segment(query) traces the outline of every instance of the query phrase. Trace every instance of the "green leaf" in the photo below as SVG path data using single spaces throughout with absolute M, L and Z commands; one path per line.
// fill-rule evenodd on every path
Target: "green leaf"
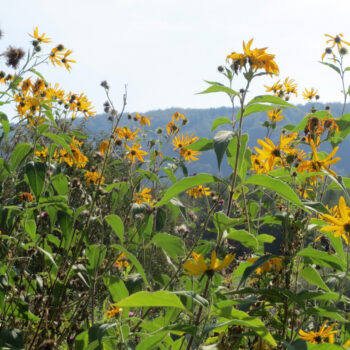
M 307 345 L 307 349 L 310 350 L 344 350 L 344 347 L 333 344 L 328 343 L 318 344 L 313 344 L 308 342 Z
M 217 84 L 213 85 L 207 89 L 197 94 L 205 94 L 210 93 L 223 92 L 227 93 L 230 97 L 235 96 L 239 96 L 239 93 L 235 91 L 228 87 L 221 85 L 215 85 Z
M 41 194 L 44 187 L 45 183 L 46 168 L 44 163 L 39 162 L 33 163 L 35 162 L 30 162 L 28 163 L 27 163 L 25 168 L 25 172 L 27 176 L 31 190 L 35 196 L 36 200 L 38 200 Z
M 231 228 L 226 238 L 238 241 L 239 242 L 246 247 L 249 248 L 257 249 L 258 247 L 258 242 L 255 236 L 254 236 L 250 233 L 244 230 L 236 230 L 232 228 Z
M 156 216 L 156 226 L 155 228 L 158 232 L 162 230 L 166 222 L 166 220 L 167 216 L 165 211 L 161 208 L 158 208 Z
M 123 247 L 120 245 L 114 244 L 110 246 L 120 251 L 126 255 L 127 257 L 135 267 L 143 279 L 146 285 L 148 285 L 148 283 L 144 270 L 142 266 L 136 257 L 131 253 Z
M 36 234 L 36 224 L 34 220 L 28 220 L 25 224 L 25 230 L 28 234 L 33 242 L 34 240 L 35 242 Z
M 89 263 L 87 267 L 88 272 L 92 275 L 94 275 L 96 269 L 101 267 L 102 264 L 107 251 L 106 246 L 102 245 L 93 245 L 91 244 L 87 246 L 86 253 Z
M 64 138 L 60 135 L 58 135 L 48 132 L 49 133 L 45 133 L 42 135 L 49 138 L 58 144 L 65 149 L 68 153 L 69 154 L 74 158 L 72 151 L 70 147 L 66 142 Z
M 256 240 L 257 238 L 258 242 L 263 243 L 271 243 L 277 239 L 273 236 L 266 234 L 261 234 L 256 237 Z
M 155 204 L 155 208 L 165 204 L 178 194 L 198 185 L 217 182 L 218 180 L 215 176 L 208 174 L 202 173 L 204 174 L 200 174 L 193 176 L 184 178 L 172 185 L 164 194 L 162 198 L 159 202 Z
M 275 192 L 285 199 L 303 209 L 304 210 L 308 211 L 303 205 L 298 196 L 292 188 L 288 185 L 280 180 L 272 178 L 266 175 L 256 174 L 248 178 L 245 182 L 245 184 L 252 184 L 261 186 L 266 188 Z
M 2 126 L 4 138 L 6 139 L 10 130 L 10 124 L 8 118 L 6 114 L 2 112 L 0 112 L 0 121 Z
M 178 297 L 173 293 L 166 291 L 149 292 L 145 291 L 141 291 L 133 294 L 117 303 L 118 307 L 172 307 L 181 309 L 185 311 L 185 308 Z
M 307 350 L 307 344 L 305 340 L 301 339 L 297 339 L 297 340 L 290 344 L 283 340 L 282 341 L 283 345 L 285 346 L 287 350 Z
M 138 350 L 143 350 L 160 349 L 159 346 L 160 342 L 167 336 L 167 332 L 162 332 L 154 335 L 149 335 L 138 344 L 135 349 Z
M 142 169 L 138 169 L 134 172 L 136 172 L 142 175 L 146 178 L 154 182 L 159 183 L 160 183 L 160 182 L 157 175 L 156 174 L 146 170 Z
M 1 329 L 0 334 L 0 343 L 1 349 L 5 349 L 14 350 L 24 349 L 24 342 L 23 338 L 22 331 L 15 329 L 7 330 L 9 329 Z
M 73 219 L 71 213 L 68 213 L 60 209 L 57 213 L 57 219 L 60 227 L 63 233 L 63 241 L 64 239 L 63 245 L 66 250 L 69 246 L 71 242 L 73 231 Z
M 110 225 L 113 230 L 118 237 L 122 245 L 123 245 L 124 241 L 124 226 L 123 222 L 119 216 L 114 214 L 111 214 L 105 217 L 106 222 Z
M 163 249 L 164 249 L 167 254 L 168 255 L 176 261 L 178 261 L 178 256 L 183 256 L 184 254 L 184 245 L 182 239 L 176 236 L 164 233 L 157 233 L 153 238 L 151 242 L 153 243 L 157 246 Z
M 56 264 L 52 255 L 50 255 L 52 254 L 48 252 L 39 246 L 36 247 L 36 248 L 41 251 L 44 255 L 46 255 L 55 267 L 57 268 L 57 264 Z
M 104 277 L 104 283 L 105 285 L 108 289 L 111 295 L 114 302 L 117 302 L 129 296 L 129 292 L 124 283 L 118 276 L 108 276 Z
M 211 132 L 212 132 L 218 127 L 221 125 L 226 124 L 232 124 L 232 122 L 229 118 L 225 117 L 222 117 L 215 119 L 212 125 Z
M 246 117 L 251 114 L 269 111 L 277 107 L 273 105 L 269 105 L 256 103 L 257 104 L 247 105 L 244 111 L 243 117 Z M 241 113 L 241 109 L 239 109 L 237 113 L 237 118 L 239 121 Z M 279 107 L 282 109 L 287 107 L 277 106 Z
M 306 248 L 297 253 L 297 255 L 306 257 L 311 258 L 318 264 L 320 265 L 329 267 L 339 269 L 344 272 L 345 266 L 345 265 L 343 261 L 337 257 L 326 252 L 324 252 L 310 248 Z
M 320 61 L 318 62 L 324 65 L 328 66 L 334 70 L 340 75 L 341 75 L 341 73 L 340 69 L 333 64 L 325 62 Z
M 217 213 L 213 214 L 213 221 L 217 231 L 218 235 L 219 235 L 224 231 L 229 229 L 236 224 L 240 220 L 236 218 L 232 218 L 228 217 L 225 213 L 221 212 L 215 212 Z
M 236 134 L 232 131 L 226 130 L 222 130 L 217 132 L 213 139 L 214 149 L 217 157 L 218 167 L 220 171 L 220 167 L 223 157 L 230 142 L 235 135 Z
M 64 174 L 60 173 L 60 174 L 55 175 L 50 178 L 52 184 L 54 188 L 59 195 L 68 195 L 69 191 L 67 176 Z
M 16 169 L 20 164 L 22 162 L 23 162 L 26 157 L 31 153 L 32 149 L 32 145 L 31 145 L 27 143 L 19 143 L 21 144 L 17 144 L 17 145 L 13 151 L 11 157 L 10 168 L 12 171 Z
M 327 291 L 331 291 L 330 290 L 323 280 L 319 274 L 316 269 L 311 266 L 305 266 L 301 272 L 300 271 L 300 276 L 304 278 L 305 280 L 311 284 L 318 286 L 318 287 Z
M 238 160 L 238 164 L 237 168 L 238 170 L 238 174 L 242 181 L 245 177 L 248 169 L 248 164 L 245 160 L 246 156 L 250 154 L 250 152 L 247 148 L 247 144 L 249 139 L 249 135 L 247 134 L 243 134 L 241 138 L 241 143 Z M 237 139 L 235 136 L 230 142 L 227 148 L 227 159 L 232 169 L 235 169 L 236 156 L 237 150 Z M 250 155 L 249 158 L 250 160 Z
M 273 105 L 272 107 L 276 105 L 279 106 L 284 106 L 294 108 L 298 108 L 292 104 L 289 103 L 283 99 L 280 98 L 276 96 L 270 95 L 261 95 L 253 98 L 247 105 L 247 106 L 255 104 L 265 103 L 269 103 Z
M 194 292 L 184 290 L 186 291 L 175 291 L 174 293 L 178 295 L 182 295 L 190 298 L 194 301 L 200 305 L 204 307 L 208 307 L 209 306 L 209 302 L 204 298 L 200 295 Z
M 212 149 L 213 149 L 213 141 L 209 139 L 205 138 L 200 138 L 199 140 L 185 147 L 192 150 L 201 151 L 206 151 Z

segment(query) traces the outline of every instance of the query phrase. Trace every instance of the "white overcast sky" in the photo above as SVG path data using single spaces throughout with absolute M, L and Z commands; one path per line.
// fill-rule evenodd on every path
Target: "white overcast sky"
M 117 106 L 121 105 L 124 83 L 128 86 L 128 111 L 144 112 L 153 109 L 173 107 L 184 107 L 203 108 L 229 105 L 227 97 L 215 94 L 203 95 L 195 94 L 207 88 L 204 80 L 222 80 L 217 71 L 217 66 L 224 63 L 228 53 L 242 50 L 242 41 L 254 38 L 253 47 L 268 47 L 268 52 L 275 54 L 283 79 L 287 76 L 294 78 L 301 89 L 314 87 L 318 89 L 322 102 L 341 101 L 340 83 L 335 72 L 318 63 L 325 47 L 325 33 L 333 35 L 341 33 L 350 41 L 350 0 L 295 0 L 291 1 L 271 0 L 104 0 L 62 0 L 58 1 L 40 0 L 1 0 L 0 27 L 5 34 L 0 43 L 0 53 L 10 45 L 26 48 L 31 44 L 28 34 L 38 25 L 40 33 L 44 32 L 53 39 L 53 44 L 46 44 L 48 50 L 55 44 L 61 43 L 73 51 L 72 57 L 77 61 L 71 72 L 50 66 L 41 69 L 49 82 L 58 82 L 66 90 L 78 93 L 84 91 L 100 113 L 105 97 L 99 82 L 106 79 L 111 87 L 111 94 Z M 270 84 L 275 79 L 261 78 L 251 87 L 251 93 L 264 93 L 263 84 Z M 294 103 L 303 103 L 300 96 Z M 239 80 L 235 88 L 241 88 Z

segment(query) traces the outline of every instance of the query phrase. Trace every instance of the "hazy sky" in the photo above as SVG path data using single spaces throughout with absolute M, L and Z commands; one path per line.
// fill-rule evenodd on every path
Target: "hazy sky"
M 5 34 L 0 43 L 0 53 L 10 45 L 26 48 L 30 45 L 29 34 L 36 26 L 54 40 L 52 44 L 46 44 L 48 52 L 53 44 L 61 43 L 73 50 L 72 56 L 77 62 L 70 73 L 63 68 L 48 66 L 41 69 L 48 81 L 57 82 L 66 90 L 78 93 L 84 91 L 100 113 L 105 97 L 99 82 L 105 79 L 110 83 L 112 96 L 117 106 L 121 105 L 124 84 L 128 85 L 128 110 L 142 112 L 153 109 L 172 107 L 186 107 L 203 108 L 229 105 L 228 97 L 217 95 L 195 95 L 206 88 L 205 80 L 219 80 L 223 78 L 217 73 L 217 66 L 224 63 L 228 53 L 242 50 L 242 41 L 254 38 L 254 47 L 269 47 L 268 52 L 275 54 L 283 79 L 287 76 L 293 77 L 302 89 L 314 87 L 318 89 L 323 102 L 341 101 L 340 86 L 336 73 L 318 62 L 325 47 L 325 32 L 334 35 L 342 32 L 350 42 L 350 0 L 295 0 L 291 1 L 261 0 L 240 1 L 232 0 L 64 0 L 57 1 L 41 0 L 1 0 L 0 27 Z M 263 85 L 275 81 L 270 78 L 260 78 L 251 89 L 251 93 L 263 93 Z M 303 102 L 300 96 L 292 102 Z M 240 88 L 241 81 L 237 81 L 236 89 Z

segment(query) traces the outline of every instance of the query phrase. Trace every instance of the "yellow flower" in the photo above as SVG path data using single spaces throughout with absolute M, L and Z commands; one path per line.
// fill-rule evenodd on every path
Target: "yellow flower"
M 64 65 L 67 70 L 70 71 L 71 67 L 69 64 L 70 63 L 77 63 L 75 62 L 77 61 L 66 58 L 73 52 L 71 50 L 67 50 L 64 54 L 62 58 L 61 57 L 61 61 Z
M 316 146 L 313 140 L 311 138 L 310 143 L 310 145 L 312 149 L 313 157 L 313 158 L 314 159 L 301 162 L 298 168 L 298 171 L 303 172 L 305 169 L 309 172 L 319 172 L 323 169 L 332 175 L 336 177 L 337 175 L 335 172 L 327 167 L 337 162 L 341 159 L 340 157 L 334 158 L 333 157 L 337 151 L 339 147 L 335 147 L 332 151 L 327 157 L 323 159 L 319 159 L 317 151 Z
M 279 91 L 283 89 L 283 85 L 279 82 L 281 81 L 279 80 L 270 87 L 266 85 L 264 85 L 266 89 L 265 91 L 268 92 L 272 92 L 277 95 Z
M 152 199 L 152 195 L 150 194 L 151 190 L 150 188 L 144 188 L 141 192 L 137 193 L 134 194 L 134 199 L 137 204 L 140 204 L 144 202 L 150 203 L 152 205 L 154 201 Z
M 313 98 L 317 96 L 318 92 L 313 88 L 310 89 L 312 90 L 308 90 L 305 88 L 304 92 L 302 94 L 304 98 L 304 99 L 308 100 L 312 100 Z
M 123 309 L 118 306 L 115 306 L 111 304 L 110 306 L 111 310 L 105 310 L 105 311 L 107 314 L 108 315 L 107 318 L 111 318 L 117 314 L 121 312 L 122 312 Z
M 181 118 L 183 121 L 187 121 L 186 117 L 182 114 L 178 112 L 175 112 L 172 117 L 172 122 L 179 121 Z
M 198 140 L 198 137 L 194 137 L 193 134 L 189 137 L 187 133 L 185 134 L 187 135 L 175 136 L 174 138 L 172 142 L 172 143 L 174 146 L 174 150 L 183 148 L 184 147 L 188 146 L 188 145 L 193 143 Z
M 284 89 L 287 94 L 294 93 L 297 97 L 297 85 L 294 81 L 294 79 L 289 79 L 291 78 L 287 77 L 284 82 L 283 85 L 284 85 Z
M 48 153 L 48 147 L 47 147 L 45 148 L 44 148 L 39 151 L 35 151 L 35 155 L 40 158 L 44 158 L 45 159 L 47 157 Z
M 342 39 L 343 35 L 341 34 L 339 34 L 335 36 L 334 37 L 328 34 L 325 34 L 325 36 L 331 38 L 326 41 L 327 45 L 328 43 L 332 43 L 334 44 L 330 47 L 333 48 L 334 48 L 336 44 L 339 51 L 342 47 L 342 43 L 347 44 L 345 45 L 350 45 L 350 43 L 345 41 Z
M 37 26 L 34 30 L 33 35 L 29 34 L 29 36 L 30 36 L 41 43 L 50 43 L 52 39 L 45 37 L 45 33 L 43 33 L 40 37 L 38 33 L 38 28 Z
M 282 111 L 280 110 L 282 109 L 276 108 L 275 109 L 267 111 L 267 115 L 269 119 L 273 122 L 278 122 L 284 119 L 284 116 L 281 115 Z
M 65 47 L 61 44 L 52 49 L 50 53 L 49 58 L 51 62 L 53 65 L 57 64 L 57 65 L 62 67 L 63 65 L 61 61 L 63 59 L 64 55 L 62 51 L 66 50 L 65 49 Z
M 144 162 L 144 161 L 143 157 L 149 153 L 138 149 L 142 146 L 140 144 L 136 143 L 130 148 L 126 143 L 125 146 L 128 151 L 128 152 L 125 156 L 125 158 L 128 158 L 132 160 L 132 163 L 135 163 L 136 157 L 140 162 Z
M 200 198 L 205 195 L 205 196 L 209 196 L 210 194 L 210 188 L 208 187 L 203 187 L 203 185 L 199 185 L 198 187 L 194 187 L 191 189 L 186 191 L 191 197 L 198 198 L 196 197 Z
M 344 343 L 343 347 L 350 347 L 350 340 L 348 340 Z
M 195 157 L 201 154 L 201 153 L 197 151 L 189 149 L 183 147 L 183 148 L 180 149 L 180 156 L 183 157 L 186 161 L 190 162 L 191 161 L 195 161 L 199 159 Z
M 150 126 L 151 124 L 150 119 L 152 119 L 151 117 L 141 116 L 140 117 L 139 113 L 136 113 L 135 119 L 136 117 L 137 121 L 138 119 L 141 126 L 146 126 L 146 125 Z
M 350 242 L 350 218 L 349 214 L 350 208 L 346 204 L 344 197 L 341 196 L 339 200 L 338 212 L 333 215 L 323 214 L 321 218 L 328 222 L 330 225 L 322 227 L 320 231 L 330 231 L 334 232 L 334 237 L 342 237 L 349 246 Z
M 116 131 L 117 135 L 118 138 L 128 140 L 126 141 L 136 140 L 137 136 L 138 137 L 137 133 L 141 130 L 139 129 L 138 129 L 133 132 L 127 127 L 126 126 L 124 127 L 118 127 Z
M 261 275 L 266 272 L 275 271 L 280 271 L 282 268 L 282 258 L 276 257 L 274 257 L 269 260 L 261 266 L 256 269 L 256 274 Z M 250 262 L 254 262 L 259 259 L 257 258 L 259 257 L 254 257 L 247 260 Z
M 193 260 L 187 260 L 183 266 L 186 270 L 186 274 L 193 276 L 198 276 L 206 273 L 210 275 L 217 271 L 221 270 L 227 267 L 234 259 L 234 255 L 229 254 L 225 256 L 224 260 L 220 264 L 220 260 L 216 256 L 216 251 L 214 250 L 211 255 L 211 260 L 209 264 L 206 264 L 204 258 L 201 254 L 192 253 Z
M 166 126 L 167 131 L 169 135 L 172 134 L 170 135 L 177 134 L 179 132 L 179 128 L 178 127 L 175 123 L 176 122 L 170 121 L 172 122 L 169 122 Z
M 91 172 L 88 171 L 84 174 L 84 178 L 85 176 L 87 186 L 89 186 L 92 184 L 90 183 L 98 184 L 102 184 L 104 183 L 104 179 L 103 175 L 101 178 L 100 175 L 96 172 Z
M 99 147 L 99 151 L 103 156 L 107 150 L 109 146 L 109 141 L 107 140 L 103 140 L 100 145 Z
M 129 263 L 125 254 L 123 252 L 117 259 L 114 264 L 114 266 L 120 269 L 123 267 L 125 267 L 125 268 L 129 266 Z
M 327 321 L 325 321 L 318 332 L 311 331 L 307 333 L 308 332 L 304 332 L 301 328 L 299 331 L 300 338 L 313 344 L 317 344 L 324 343 L 324 339 L 327 338 L 329 343 L 332 344 L 334 343 L 334 334 L 338 334 L 338 331 L 334 331 L 333 328 L 337 326 L 337 323 L 335 323 L 329 327 L 326 328 Z

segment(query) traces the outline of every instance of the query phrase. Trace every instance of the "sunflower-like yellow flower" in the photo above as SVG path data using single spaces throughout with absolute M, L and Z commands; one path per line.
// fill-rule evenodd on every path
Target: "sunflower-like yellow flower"
M 111 304 L 110 306 L 111 310 L 105 310 L 105 311 L 107 314 L 107 318 L 111 318 L 115 316 L 117 314 L 121 312 L 122 312 L 123 309 L 118 306 L 113 305 Z
M 326 342 L 323 340 L 328 339 L 328 343 L 333 344 L 334 342 L 334 334 L 338 334 L 338 331 L 332 329 L 337 326 L 337 322 L 328 327 L 326 327 L 327 321 L 325 321 L 318 332 L 311 331 L 307 333 L 301 329 L 299 331 L 300 338 L 304 340 L 313 344 L 318 344 Z
M 40 157 L 38 158 L 45 159 L 48 155 L 48 147 L 44 147 L 46 148 L 43 148 L 40 150 L 35 151 L 35 156 Z
M 128 151 L 124 158 L 129 158 L 132 162 L 134 164 L 137 158 L 140 162 L 144 162 L 144 161 L 143 157 L 149 153 L 142 150 L 140 150 L 141 145 L 137 143 L 133 145 L 132 148 L 125 144 L 125 147 Z
M 323 214 L 321 218 L 326 221 L 329 225 L 322 227 L 320 231 L 329 231 L 334 232 L 334 237 L 340 237 L 340 235 L 349 246 L 350 242 L 350 208 L 346 204 L 344 197 L 341 196 L 339 200 L 338 212 L 333 215 Z
M 192 253 L 193 260 L 187 260 L 183 266 L 187 274 L 193 276 L 198 276 L 206 273 L 209 275 L 211 275 L 216 271 L 222 270 L 228 266 L 234 260 L 234 255 L 229 254 L 225 256 L 224 261 L 220 262 L 216 255 L 216 251 L 214 250 L 211 255 L 211 259 L 209 264 L 206 263 L 202 254 Z
M 122 267 L 126 267 L 125 268 L 129 266 L 129 263 L 125 254 L 123 253 L 121 253 L 117 259 L 114 264 L 114 267 L 121 269 Z
M 103 156 L 105 153 L 108 149 L 109 145 L 109 141 L 107 140 L 103 140 L 100 145 L 99 147 L 99 151 Z
M 144 188 L 142 191 L 134 194 L 134 201 L 138 204 L 142 204 L 140 203 L 146 202 L 152 205 L 154 201 L 153 201 L 151 193 L 150 195 L 151 189 L 149 188 Z
M 294 80 L 288 77 L 284 80 L 283 87 L 284 87 L 284 91 L 288 94 L 292 94 L 291 93 L 295 94 L 296 97 L 297 95 L 297 85 Z
M 269 119 L 273 122 L 278 122 L 284 119 L 285 118 L 282 114 L 281 116 L 282 110 L 278 108 L 275 108 L 275 109 L 267 111 L 267 115 Z
M 38 27 L 35 27 L 33 34 L 34 35 L 29 34 L 29 36 L 30 36 L 41 43 L 50 43 L 51 41 L 51 39 L 44 36 L 47 34 L 43 33 L 42 35 L 39 35 L 38 31 Z
M 68 57 L 72 52 L 71 50 L 67 50 L 63 55 L 63 58 L 62 56 L 61 61 L 67 70 L 70 71 L 71 68 L 70 63 L 76 63 L 76 61 L 68 58 Z
M 84 176 L 86 180 L 86 185 L 89 186 L 92 184 L 90 183 L 98 184 L 102 184 L 104 183 L 104 179 L 103 175 L 102 178 L 97 172 L 93 172 L 87 171 L 84 175 Z
M 181 118 L 183 121 L 187 121 L 187 118 L 182 114 L 178 112 L 175 112 L 172 117 L 172 122 L 179 121 Z
M 189 162 L 198 160 L 197 156 L 201 154 L 199 151 L 197 151 L 182 147 L 179 152 L 181 157 L 182 157 L 187 161 Z
M 49 58 L 51 62 L 55 67 L 56 63 L 57 65 L 62 67 L 63 65 L 61 61 L 63 59 L 64 55 L 63 50 L 64 52 L 65 48 L 62 44 L 59 44 L 59 45 L 53 48 L 50 53 Z
M 172 142 L 172 143 L 174 146 L 174 150 L 180 149 L 189 145 L 193 143 L 198 140 L 198 137 L 194 137 L 193 134 L 190 137 L 186 132 L 186 135 L 179 135 L 175 136 Z
M 137 136 L 138 137 L 137 133 L 141 130 L 139 129 L 138 129 L 132 132 L 129 128 L 125 126 L 126 127 L 119 127 L 116 129 L 116 133 L 118 138 L 123 139 L 127 141 L 136 140 Z
M 312 88 L 309 90 L 307 90 L 306 87 L 302 94 L 303 98 L 307 100 L 311 100 L 317 96 L 318 96 L 318 91 L 313 88 Z
M 176 124 L 175 122 L 171 121 L 166 125 L 167 133 L 170 135 L 177 134 L 179 132 L 179 128 Z
M 284 90 L 283 89 L 283 84 L 280 83 L 280 80 L 279 80 L 276 82 L 271 86 L 264 85 L 266 89 L 265 91 L 268 92 L 272 92 L 276 95 L 278 95 L 278 91 Z
M 200 198 L 204 196 L 209 196 L 210 194 L 210 188 L 208 187 L 203 187 L 203 185 L 199 185 L 198 187 L 194 187 L 186 191 L 189 195 L 190 196 L 196 198 Z
M 337 175 L 334 171 L 329 168 L 329 166 L 337 162 L 342 158 L 339 157 L 333 158 L 339 147 L 335 147 L 332 151 L 327 157 L 323 159 L 319 159 L 316 146 L 313 140 L 311 138 L 310 142 L 310 145 L 312 149 L 313 158 L 312 160 L 308 160 L 301 162 L 298 168 L 298 171 L 303 172 L 305 169 L 309 172 L 320 172 L 323 170 L 322 169 L 326 171 L 332 175 L 336 177 Z
M 339 51 L 343 46 L 342 45 L 343 43 L 350 46 L 350 43 L 342 39 L 343 35 L 344 34 L 339 34 L 335 36 L 334 37 L 328 34 L 325 34 L 325 36 L 331 38 L 326 41 L 327 45 L 328 43 L 332 43 L 333 45 L 332 44 L 331 48 L 334 48 L 336 45 Z

